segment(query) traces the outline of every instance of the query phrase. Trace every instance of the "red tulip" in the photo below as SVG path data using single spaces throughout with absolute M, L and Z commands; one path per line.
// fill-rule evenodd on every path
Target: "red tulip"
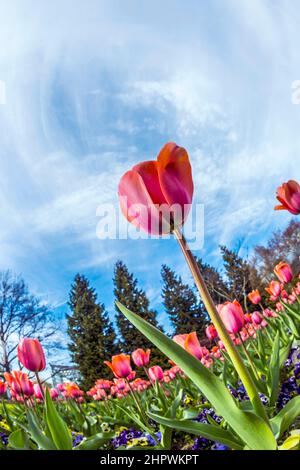
M 255 290 L 254 290 L 250 293 L 248 295 L 249 300 L 255 305 L 260 303 L 261 301 L 261 297 L 260 293 L 258 289 L 257 289 Z
M 275 281 L 271 281 L 269 285 L 265 290 L 270 294 L 270 298 L 272 301 L 276 301 L 280 295 L 281 294 L 282 286 L 279 282 Z
M 221 318 L 228 332 L 234 334 L 238 333 L 243 327 L 245 322 L 243 310 L 238 301 L 234 300 L 233 302 L 225 302 L 224 304 L 218 305 L 218 311 Z
M 207 338 L 211 341 L 219 336 L 218 335 L 216 328 L 212 324 L 208 326 L 205 331 Z
M 4 383 L 1 379 L 0 381 L 0 396 L 5 394 L 7 386 L 6 387 L 5 381 Z
M 128 378 L 132 373 L 133 372 L 130 364 L 130 355 L 120 354 L 112 357 L 112 362 L 106 361 L 103 362 L 111 369 L 114 374 L 116 378 Z
M 164 380 L 164 374 L 162 368 L 159 366 L 153 366 L 148 369 L 148 373 L 150 378 L 154 383 L 156 380 L 160 382 Z
M 300 186 L 297 182 L 293 180 L 289 180 L 287 183 L 283 183 L 277 190 L 277 199 L 282 204 L 275 206 L 274 210 L 287 210 L 291 213 L 295 215 L 300 214 Z
M 288 263 L 282 262 L 281 262 L 275 266 L 274 271 L 275 275 L 276 275 L 280 282 L 285 283 L 290 283 L 293 278 L 293 273 L 291 267 Z
M 150 361 L 150 356 L 151 350 L 149 349 L 146 350 L 148 351 L 144 351 L 143 349 L 138 349 L 132 352 L 132 359 L 134 363 L 137 367 L 144 367 L 148 365 Z
M 181 227 L 186 219 L 191 206 L 193 194 L 193 184 L 191 167 L 188 155 L 185 149 L 176 145 L 175 143 L 167 143 L 161 150 L 156 161 L 147 161 L 136 165 L 124 174 L 119 184 L 119 195 L 121 210 L 129 222 L 149 233 L 156 235 L 170 233 L 174 227 Z
M 30 371 L 34 372 L 38 372 L 44 370 L 46 366 L 45 355 L 42 347 L 38 339 L 23 338 L 18 345 L 18 358 L 20 362 L 24 367 Z

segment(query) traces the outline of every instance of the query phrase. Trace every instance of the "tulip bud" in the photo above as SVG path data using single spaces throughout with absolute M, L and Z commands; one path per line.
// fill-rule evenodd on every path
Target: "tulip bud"
M 261 301 L 261 296 L 258 289 L 254 290 L 250 293 L 248 295 L 249 300 L 255 305 L 260 303 Z
M 150 378 L 154 383 L 156 380 L 160 382 L 164 380 L 164 374 L 162 368 L 159 366 L 153 366 L 148 369 L 148 373 Z
M 207 338 L 211 341 L 217 338 L 218 336 L 218 334 L 216 328 L 212 324 L 208 326 L 205 331 Z
M 228 332 L 234 334 L 238 333 L 243 327 L 245 322 L 244 318 L 244 314 L 242 308 L 238 302 L 235 300 L 232 302 L 226 302 L 222 304 L 217 307 L 219 314 Z
M 291 267 L 288 263 L 282 262 L 280 262 L 280 263 L 276 265 L 274 269 L 274 273 L 275 273 L 280 282 L 285 283 L 290 283 L 293 278 L 293 273 Z
M 148 365 L 150 361 L 150 356 L 151 350 L 149 349 L 146 350 L 148 351 L 144 351 L 143 349 L 138 349 L 132 352 L 132 359 L 134 363 L 137 367 L 144 367 Z
M 116 355 L 112 357 L 112 362 L 106 361 L 103 362 L 111 369 L 114 374 L 116 378 L 127 378 L 131 375 L 132 371 L 132 369 L 130 363 L 130 355 L 121 354 L 120 355 Z
M 20 362 L 24 367 L 30 371 L 35 372 L 39 372 L 45 369 L 46 363 L 43 349 L 38 339 L 22 338 L 18 345 L 18 358 Z

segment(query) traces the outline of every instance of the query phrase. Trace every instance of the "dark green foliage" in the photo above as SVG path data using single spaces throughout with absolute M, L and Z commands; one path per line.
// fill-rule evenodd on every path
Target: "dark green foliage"
M 216 306 L 217 305 L 231 300 L 230 293 L 228 286 L 221 274 L 218 270 L 209 264 L 204 262 L 202 259 L 197 259 L 197 262 L 200 269 L 202 275 L 205 281 L 211 296 Z
M 220 247 L 223 260 L 223 264 L 225 272 L 226 280 L 231 300 L 237 299 L 247 311 L 249 303 L 247 299 L 247 294 L 256 288 L 260 288 L 261 282 L 255 267 L 251 265 L 248 261 L 243 259 L 238 253 L 233 250 L 231 250 L 224 246 Z
M 167 266 L 163 264 L 161 272 L 163 283 L 162 293 L 163 301 L 166 311 L 169 316 L 174 328 L 174 334 L 181 334 L 188 333 L 192 331 L 196 331 L 200 339 L 204 335 L 204 331 L 206 324 L 206 315 L 202 304 L 198 302 L 198 300 L 192 288 L 183 282 L 181 277 L 179 276 Z
M 104 363 L 110 356 L 116 352 L 115 341 L 115 334 L 107 313 L 103 304 L 97 304 L 97 296 L 94 289 L 90 285 L 88 280 L 83 276 L 78 274 L 75 278 L 69 297 L 69 306 L 72 313 L 67 315 L 68 327 L 68 333 L 71 341 L 68 346 L 70 351 L 73 362 L 78 366 L 82 380 L 81 384 L 84 388 L 88 388 L 92 386 L 96 380 L 108 374 L 108 370 Z
M 122 261 L 118 261 L 115 266 L 114 273 L 114 293 L 116 300 L 120 302 L 124 306 L 143 318 L 154 326 L 158 327 L 155 311 L 151 310 L 149 300 L 143 290 L 139 288 L 137 279 L 129 272 L 127 267 Z M 164 360 L 164 356 L 140 333 L 136 329 L 117 308 L 117 316 L 116 320 L 121 339 L 119 344 L 123 352 L 129 353 L 138 348 L 142 348 L 145 349 L 150 348 L 152 349 L 151 360 L 151 364 L 159 363 L 159 361 Z

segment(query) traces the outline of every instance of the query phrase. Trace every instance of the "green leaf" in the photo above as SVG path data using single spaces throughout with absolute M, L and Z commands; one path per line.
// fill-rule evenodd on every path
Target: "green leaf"
M 204 437 L 211 440 L 221 443 L 227 446 L 231 449 L 238 450 L 242 450 L 244 446 L 241 442 L 237 440 L 233 434 L 229 431 L 222 428 L 218 426 L 190 421 L 173 420 L 150 413 L 149 414 L 151 418 L 159 423 L 182 431 L 188 433 Z
M 9 447 L 10 447 L 17 450 L 25 450 L 29 449 L 29 441 L 27 433 L 22 429 L 20 429 L 11 433 L 8 440 Z
M 215 409 L 218 414 L 222 416 L 232 428 L 244 441 L 251 449 L 273 450 L 277 447 L 275 439 L 269 426 L 260 418 L 252 413 L 242 411 L 238 406 L 228 390 L 219 378 L 201 364 L 201 362 L 187 352 L 180 346 L 157 329 L 119 303 L 117 302 L 117 306 L 127 319 L 170 359 L 181 368 L 184 372 L 194 383 L 199 388 Z
M 31 410 L 28 410 L 27 415 L 28 427 L 28 431 L 31 436 L 32 440 L 37 444 L 40 449 L 45 450 L 56 450 L 56 447 L 52 440 L 51 440 L 46 436 L 45 435 L 40 428 L 39 424 L 37 423 L 36 419 Z
M 285 407 L 273 418 L 270 420 L 273 431 L 275 434 L 277 439 L 281 437 L 284 432 L 289 428 L 300 414 L 300 394 L 289 401 Z
M 273 348 L 269 363 L 268 383 L 270 391 L 270 406 L 275 406 L 277 399 L 279 391 L 280 373 L 280 361 L 279 357 L 280 337 L 279 331 L 277 331 L 276 336 L 274 342 Z
M 79 445 L 74 448 L 74 450 L 95 450 L 100 449 L 103 444 L 112 439 L 116 436 L 112 433 L 98 433 L 81 442 Z
M 72 450 L 72 436 L 65 423 L 56 409 L 50 396 L 48 389 L 46 389 L 45 396 L 46 418 L 47 424 L 51 434 L 54 443 L 57 449 L 62 450 Z

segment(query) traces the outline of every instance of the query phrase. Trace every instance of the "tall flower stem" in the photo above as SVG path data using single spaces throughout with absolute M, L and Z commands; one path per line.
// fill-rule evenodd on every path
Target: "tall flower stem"
M 183 235 L 176 227 L 173 232 L 181 248 L 188 265 L 193 276 L 194 280 L 207 311 L 218 333 L 220 339 L 223 343 L 230 358 L 243 384 L 256 413 L 269 424 L 268 418 L 264 407 L 261 402 L 258 392 L 252 378 L 239 353 L 228 333 L 220 317 L 208 290 L 197 263 Z
M 43 387 L 42 389 L 42 385 L 38 372 L 35 372 L 35 374 L 38 384 L 40 388 L 43 399 L 43 401 L 45 401 L 45 397 Z

